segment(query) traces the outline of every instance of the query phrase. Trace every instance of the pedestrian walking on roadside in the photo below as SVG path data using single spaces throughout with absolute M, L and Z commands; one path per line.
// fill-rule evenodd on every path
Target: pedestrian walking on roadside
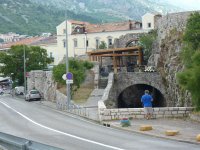
M 146 120 L 151 119 L 153 111 L 152 107 L 152 103 L 153 99 L 151 95 L 149 95 L 149 90 L 145 90 L 145 94 L 141 97 L 141 101 L 143 104 L 145 116 L 145 118 L 148 119 Z

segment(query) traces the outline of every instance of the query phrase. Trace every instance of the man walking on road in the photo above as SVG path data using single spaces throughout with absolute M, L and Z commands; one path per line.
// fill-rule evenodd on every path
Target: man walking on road
M 149 91 L 147 90 L 145 90 L 145 94 L 142 96 L 141 101 L 142 102 L 144 107 L 145 117 L 147 120 L 151 118 L 153 111 L 152 107 L 152 103 L 153 99 L 151 95 L 149 95 Z

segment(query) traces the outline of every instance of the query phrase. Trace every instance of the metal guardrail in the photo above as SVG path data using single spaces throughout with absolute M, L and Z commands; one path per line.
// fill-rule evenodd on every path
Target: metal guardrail
M 58 148 L 51 146 L 36 142 L 22 138 L 21 138 L 7 134 L 0 132 L 0 149 L 5 150 L 64 150 L 59 148 Z

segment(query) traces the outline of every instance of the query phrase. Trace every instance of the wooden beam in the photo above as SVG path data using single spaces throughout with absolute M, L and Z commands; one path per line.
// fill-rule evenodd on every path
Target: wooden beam
M 139 53 L 130 53 L 128 54 L 105 54 L 93 55 L 95 56 L 108 57 L 112 57 L 125 56 L 139 56 Z
M 110 53 L 117 52 L 121 52 L 136 51 L 140 51 L 138 50 L 142 47 L 138 46 L 134 46 L 134 47 L 120 48 L 109 49 L 101 50 L 97 50 L 89 52 L 87 52 L 88 56 L 90 53 L 92 55 L 99 54 Z

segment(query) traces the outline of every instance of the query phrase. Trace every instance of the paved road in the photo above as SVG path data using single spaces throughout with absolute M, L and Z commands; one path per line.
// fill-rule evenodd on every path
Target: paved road
M 152 137 L 109 128 L 77 118 L 73 117 L 51 109 L 33 102 L 25 102 L 24 100 L 16 99 L 5 95 L 0 97 L 0 132 L 3 132 L 35 141 L 54 146 L 68 150 L 134 150 L 132 149 L 139 150 L 147 149 L 150 150 L 178 150 L 176 149 L 186 150 L 190 149 L 195 150 L 200 150 L 200 145 L 196 145 L 192 144 L 179 142 L 156 138 Z

